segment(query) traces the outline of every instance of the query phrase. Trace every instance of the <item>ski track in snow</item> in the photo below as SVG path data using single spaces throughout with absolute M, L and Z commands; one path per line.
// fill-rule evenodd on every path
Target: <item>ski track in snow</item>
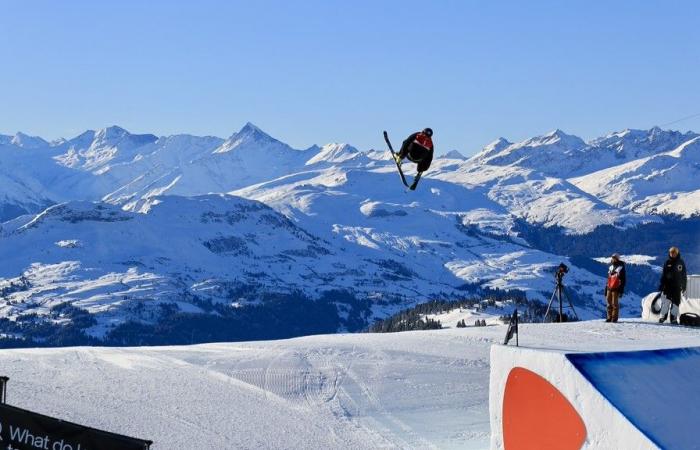
M 244 448 L 289 449 L 441 448 L 480 449 L 489 447 L 488 389 L 490 345 L 500 343 L 505 332 L 504 325 L 389 334 L 350 334 L 313 336 L 281 341 L 226 343 L 175 347 L 26 349 L 0 350 L 0 365 L 9 377 L 8 400 L 10 404 L 103 429 L 154 440 L 153 450 L 180 448 L 215 449 Z M 543 348 L 573 348 L 580 351 L 631 350 L 652 347 L 700 346 L 697 330 L 630 321 L 612 325 L 597 321 L 566 324 L 521 324 L 520 345 Z

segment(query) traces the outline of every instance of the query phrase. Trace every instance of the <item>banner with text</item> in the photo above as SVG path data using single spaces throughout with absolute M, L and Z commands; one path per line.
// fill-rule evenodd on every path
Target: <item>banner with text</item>
M 27 450 L 31 449 L 56 450 L 145 450 L 149 449 L 151 442 L 95 429 L 39 414 L 5 404 L 0 404 L 0 450 Z

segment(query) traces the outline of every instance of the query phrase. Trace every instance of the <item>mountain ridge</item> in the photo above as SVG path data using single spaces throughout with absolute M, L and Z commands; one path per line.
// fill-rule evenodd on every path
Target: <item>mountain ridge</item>
M 676 183 L 641 189 L 640 180 L 665 173 L 675 182 L 693 179 L 697 163 L 698 138 L 692 133 L 628 130 L 607 135 L 591 144 L 558 130 L 514 144 L 500 138 L 471 158 L 436 158 L 415 192 L 403 191 L 387 151 L 362 151 L 350 145 L 337 143 L 297 150 L 248 123 L 227 139 L 186 135 L 134 135 L 117 126 L 83 133 L 72 139 L 34 149 L 0 143 L 0 212 L 5 211 L 0 236 L 7 256 L 0 277 L 0 315 L 15 320 L 32 317 L 58 327 L 61 303 L 73 304 L 76 324 L 89 315 L 92 324 L 74 332 L 86 339 L 98 339 L 136 327 L 152 330 L 200 315 L 226 317 L 238 324 L 242 314 L 253 314 L 262 324 L 280 297 L 323 313 L 323 326 L 352 331 L 406 307 L 435 298 L 452 298 L 490 290 L 515 291 L 542 303 L 551 295 L 551 271 L 563 260 L 573 268 L 568 282 L 583 317 L 597 317 L 599 288 L 604 275 L 590 259 L 608 254 L 618 235 L 644 236 L 678 211 L 693 218 L 695 203 L 683 210 L 699 191 L 691 181 L 681 196 Z M 619 186 L 634 194 L 616 202 L 604 193 Z M 635 314 L 638 294 L 632 289 L 626 311 Z M 641 202 L 667 205 L 663 210 L 638 206 Z M 683 237 L 693 223 L 676 223 Z M 405 164 L 407 176 L 414 176 L 414 166 Z M 657 251 L 655 244 L 646 256 L 652 260 Z

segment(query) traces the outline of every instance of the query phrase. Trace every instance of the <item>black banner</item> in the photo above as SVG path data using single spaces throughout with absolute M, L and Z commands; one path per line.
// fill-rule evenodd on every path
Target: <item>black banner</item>
M 152 442 L 120 435 L 91 428 L 25 410 L 5 404 L 0 404 L 0 450 L 148 450 Z

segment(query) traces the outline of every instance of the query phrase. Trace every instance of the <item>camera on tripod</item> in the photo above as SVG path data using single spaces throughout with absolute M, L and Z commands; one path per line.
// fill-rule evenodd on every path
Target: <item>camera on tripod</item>
M 564 297 L 568 302 L 568 308 L 570 308 L 573 316 L 573 320 L 579 320 L 572 302 L 568 295 L 565 291 L 565 287 L 563 283 L 563 278 L 569 271 L 569 267 L 562 262 L 556 268 L 555 275 L 556 285 L 547 307 L 543 321 L 548 321 L 550 311 L 552 308 L 552 304 L 556 298 L 558 301 L 558 316 L 557 314 L 554 321 L 563 322 L 572 320 L 572 318 L 562 312 L 564 308 L 563 301 Z
M 557 268 L 557 269 L 555 273 L 555 277 L 560 281 L 569 272 L 569 268 L 567 265 L 562 262 Z

